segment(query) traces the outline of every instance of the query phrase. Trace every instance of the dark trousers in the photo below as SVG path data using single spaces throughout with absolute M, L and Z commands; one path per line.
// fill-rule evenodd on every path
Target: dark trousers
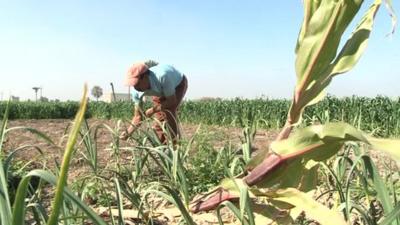
M 179 85 L 175 89 L 175 93 L 177 101 L 176 105 L 172 106 L 169 108 L 155 113 L 154 118 L 159 121 L 154 123 L 153 128 L 157 134 L 157 135 L 161 142 L 165 144 L 167 142 L 168 136 L 162 129 L 162 124 L 166 123 L 166 128 L 170 134 L 172 139 L 175 144 L 180 135 L 179 128 L 178 124 L 177 111 L 186 93 L 188 86 L 188 82 L 186 76 L 183 76 L 183 78 Z M 155 106 L 161 106 L 162 102 L 167 99 L 164 97 L 158 97 L 154 96 L 152 99 Z

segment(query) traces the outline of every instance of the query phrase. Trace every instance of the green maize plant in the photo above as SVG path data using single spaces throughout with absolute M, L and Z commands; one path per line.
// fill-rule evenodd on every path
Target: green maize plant
M 261 126 L 262 128 L 277 129 L 283 125 L 290 102 L 286 100 L 279 100 L 261 99 L 249 100 L 237 98 L 232 100 L 210 99 L 187 101 L 182 104 L 180 115 L 181 120 L 188 123 L 201 123 L 211 125 L 220 125 L 231 126 L 246 127 L 253 117 L 262 119 L 267 122 Z
M 220 205 L 229 207 L 243 224 L 259 224 L 274 223 L 283 224 L 292 223 L 303 213 L 309 218 L 323 224 L 346 224 L 352 211 L 359 209 L 351 199 L 349 177 L 344 188 L 337 177 L 336 185 L 342 198 L 340 206 L 330 209 L 313 199 L 313 195 L 316 189 L 319 167 L 338 153 L 347 142 L 357 142 L 365 144 L 374 150 L 381 150 L 398 162 L 400 158 L 400 140 L 378 139 L 370 136 L 343 122 L 329 122 L 329 114 L 324 116 L 325 124 L 313 125 L 293 130 L 301 121 L 305 107 L 321 101 L 325 95 L 324 91 L 334 76 L 344 73 L 353 68 L 365 50 L 375 17 L 382 3 L 380 0 L 375 0 L 361 19 L 350 37 L 340 50 L 339 45 L 343 34 L 355 17 L 364 1 L 357 0 L 327 1 L 312 0 L 304 2 L 304 19 L 299 35 L 296 48 L 296 67 L 297 81 L 292 102 L 288 112 L 286 123 L 275 141 L 266 149 L 251 159 L 247 166 L 248 173 L 236 178 L 227 178 L 203 200 L 195 202 L 192 211 L 196 212 L 206 210 L 214 209 Z M 393 194 L 391 200 L 388 191 L 370 158 L 364 155 L 359 157 L 364 167 L 363 176 L 365 187 L 371 187 L 367 184 L 371 180 L 376 191 L 373 195 L 382 203 L 385 215 L 390 215 L 391 220 L 385 218 L 385 223 L 397 224 L 396 194 Z M 364 221 L 373 223 L 363 210 L 357 211 L 364 216 Z M 220 203 L 226 200 L 239 203 L 239 209 L 230 203 Z M 359 162 L 357 161 L 351 165 L 350 177 Z M 344 218 L 339 213 L 340 209 L 344 212 Z M 391 3 L 387 0 L 386 4 L 391 8 Z M 264 207 L 256 207 L 261 202 Z M 362 123 L 356 122 L 359 128 Z M 338 177 L 334 172 L 330 175 Z M 248 201 L 252 198 L 258 201 Z
M 306 126 L 316 122 L 323 123 L 331 121 L 340 121 L 348 123 L 367 132 L 373 132 L 375 136 L 386 137 L 400 136 L 400 103 L 399 99 L 380 96 L 372 98 L 354 96 L 339 98 L 329 95 L 317 104 L 305 108 L 301 126 Z M 259 123 L 259 128 L 266 129 L 280 129 L 285 123 L 290 106 L 290 101 L 283 99 L 269 99 L 265 98 L 253 99 L 241 99 L 237 98 L 231 100 L 225 99 L 188 100 L 183 103 L 179 113 L 179 117 L 183 122 L 191 124 L 199 124 L 240 127 L 245 128 L 254 116 L 264 122 Z M 9 102 L 9 119 L 71 119 L 76 113 L 79 107 L 79 102 Z M 101 102 L 90 102 L 87 110 L 85 114 L 85 118 L 109 119 L 129 119 L 133 107 L 133 103 L 127 102 L 115 102 L 111 103 Z M 2 102 L 0 105 L 0 117 L 5 110 L 6 103 Z

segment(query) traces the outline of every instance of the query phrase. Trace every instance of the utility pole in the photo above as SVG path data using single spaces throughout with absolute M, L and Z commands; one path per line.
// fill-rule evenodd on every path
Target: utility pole
M 39 87 L 35 87 L 31 88 L 35 91 L 35 100 L 37 103 L 37 93 L 39 89 L 42 89 Z
M 112 90 L 113 97 L 113 101 L 116 101 L 116 96 L 114 91 L 114 87 L 112 82 L 110 82 L 110 83 Z

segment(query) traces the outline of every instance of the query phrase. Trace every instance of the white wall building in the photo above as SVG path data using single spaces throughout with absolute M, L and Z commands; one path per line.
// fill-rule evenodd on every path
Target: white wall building
M 20 98 L 16 96 L 11 95 L 10 98 L 11 101 L 14 101 L 19 102 L 20 100 Z
M 115 93 L 115 99 L 116 97 L 115 101 L 130 101 L 131 99 L 131 95 L 127 93 Z M 110 103 L 114 101 L 114 97 L 112 93 L 106 93 L 108 94 L 104 94 L 102 98 L 103 101 Z

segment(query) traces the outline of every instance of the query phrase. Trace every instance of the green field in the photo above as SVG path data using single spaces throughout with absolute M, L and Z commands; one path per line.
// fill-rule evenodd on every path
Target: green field
M 304 116 L 304 124 L 308 125 L 316 122 L 321 123 L 342 121 L 353 125 L 365 131 L 381 137 L 397 137 L 400 133 L 400 98 L 378 97 L 371 98 L 354 96 L 350 97 L 340 98 L 329 96 L 317 105 L 306 108 Z M 259 120 L 259 128 L 272 129 L 279 129 L 284 125 L 290 104 L 290 100 L 272 99 L 243 99 L 237 98 L 228 100 L 220 99 L 196 100 L 185 101 L 182 105 L 179 116 L 181 121 L 185 123 L 214 125 L 223 126 L 230 126 L 243 128 L 249 124 L 252 120 Z M 11 102 L 9 119 L 69 119 L 73 118 L 79 107 L 79 102 Z M 91 101 L 88 106 L 88 110 L 85 118 L 114 119 L 131 119 L 134 104 L 127 102 L 110 103 Z M 0 117 L 6 109 L 6 101 L 0 104 Z

